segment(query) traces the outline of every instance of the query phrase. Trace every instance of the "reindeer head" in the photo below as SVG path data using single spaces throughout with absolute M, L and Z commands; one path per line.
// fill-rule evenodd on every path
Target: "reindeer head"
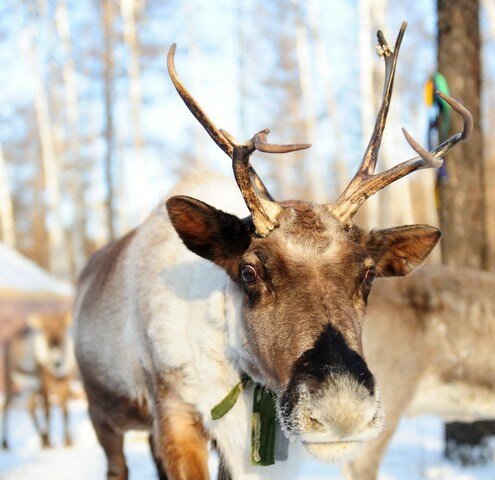
M 309 148 L 308 144 L 276 145 L 266 143 L 268 130 L 261 131 L 246 143 L 241 143 L 223 130 L 217 129 L 178 79 L 174 65 L 175 44 L 169 50 L 168 67 L 172 82 L 188 107 L 222 150 L 232 158 L 234 176 L 252 216 L 242 219 L 218 210 L 198 200 L 182 196 L 170 198 L 167 203 L 170 220 L 188 249 L 225 269 L 231 279 L 236 300 L 236 315 L 229 332 L 229 347 L 235 363 L 258 382 L 277 393 L 280 421 L 286 433 L 301 440 L 313 456 L 328 461 L 343 460 L 353 455 L 365 441 L 375 437 L 381 431 L 383 414 L 378 389 L 363 355 L 362 330 L 368 295 L 375 277 L 405 275 L 422 263 L 440 238 L 440 231 L 431 226 L 417 225 L 368 232 L 351 223 L 356 211 L 367 198 L 394 181 L 418 169 L 436 167 L 442 164 L 441 157 L 459 142 L 468 139 L 472 126 L 471 114 L 451 97 L 441 96 L 464 118 L 464 130 L 450 138 L 431 153 L 426 151 L 403 130 L 407 140 L 419 156 L 378 174 L 374 172 L 391 97 L 398 52 L 405 28 L 403 24 L 392 52 L 380 31 L 377 36 L 386 65 L 385 87 L 373 134 L 358 171 L 335 204 L 317 205 L 302 201 L 275 202 L 249 163 L 250 155 L 256 150 L 269 153 L 282 153 Z
M 48 372 L 52 375 L 59 378 L 65 377 L 72 372 L 73 367 L 72 342 L 69 336 L 68 328 L 71 322 L 71 316 L 67 313 L 36 313 L 29 316 L 27 321 L 29 326 L 33 331 L 35 336 L 34 345 L 34 355 L 39 368 Z

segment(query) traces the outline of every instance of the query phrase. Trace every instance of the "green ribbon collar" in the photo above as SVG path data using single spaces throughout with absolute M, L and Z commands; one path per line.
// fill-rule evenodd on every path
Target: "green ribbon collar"
M 273 465 L 276 460 L 287 460 L 288 441 L 285 438 L 281 430 L 276 413 L 276 397 L 272 392 L 259 384 L 255 384 L 253 396 L 253 401 L 251 425 L 251 461 L 252 465 L 265 466 Z M 218 420 L 228 413 L 233 407 L 242 391 L 253 382 L 249 376 L 243 375 L 240 382 L 216 405 L 211 410 L 211 416 L 213 420 Z

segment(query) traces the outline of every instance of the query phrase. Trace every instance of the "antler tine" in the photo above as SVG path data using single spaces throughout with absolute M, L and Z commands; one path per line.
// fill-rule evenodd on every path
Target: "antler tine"
M 409 134 L 405 128 L 402 128 L 403 133 L 410 146 L 412 147 L 425 162 L 425 168 L 429 167 L 430 168 L 438 168 L 443 165 L 443 160 L 434 156 L 434 155 L 425 149 Z
M 453 98 L 441 92 L 436 91 L 436 94 L 449 104 L 452 108 L 455 111 L 463 118 L 463 130 L 459 133 L 451 137 L 438 146 L 434 151 L 434 154 L 438 156 L 443 156 L 455 146 L 459 142 L 464 142 L 468 140 L 473 130 L 473 124 L 474 126 L 473 118 L 469 110 L 459 102 Z
M 233 162 L 234 174 L 239 187 L 246 203 L 249 209 L 252 213 L 252 218 L 255 225 L 256 231 L 260 236 L 264 236 L 270 231 L 278 225 L 277 218 L 280 212 L 281 208 L 273 199 L 260 179 L 249 164 L 249 157 L 256 150 L 267 153 L 287 153 L 308 148 L 312 145 L 308 144 L 293 144 L 283 145 L 267 143 L 266 139 L 269 132 L 268 128 L 255 134 L 250 140 L 243 144 L 238 142 L 231 134 L 220 128 L 220 133 L 230 142 L 233 147 Z
M 354 216 L 358 209 L 366 199 L 393 182 L 419 169 L 432 168 L 438 168 L 443 163 L 441 158 L 459 143 L 468 141 L 473 128 L 473 121 L 471 113 L 461 104 L 451 97 L 437 92 L 463 119 L 463 130 L 453 135 L 431 152 L 427 151 L 413 139 L 405 129 L 402 129 L 407 141 L 420 156 L 401 163 L 381 173 L 364 175 L 341 195 L 335 205 L 331 207 L 332 212 L 341 222 L 347 222 Z
M 381 106 L 376 119 L 373 133 L 358 170 L 356 176 L 363 174 L 373 174 L 376 166 L 378 155 L 391 101 L 395 76 L 396 67 L 401 43 L 407 26 L 407 22 L 403 22 L 397 37 L 393 52 L 390 48 L 381 30 L 377 32 L 379 54 L 384 57 L 385 65 L 385 76 L 384 87 Z
M 234 137 L 224 130 L 217 128 L 181 82 L 175 69 L 174 58 L 176 47 L 175 43 L 170 47 L 167 57 L 167 64 L 170 77 L 177 91 L 190 111 L 220 148 L 232 158 L 235 178 L 250 212 L 257 233 L 262 237 L 278 225 L 277 218 L 280 212 L 281 208 L 274 200 L 259 177 L 249 163 L 249 157 L 256 150 L 267 153 L 286 153 L 309 148 L 311 144 L 293 144 L 285 145 L 271 144 L 266 141 L 269 130 L 263 130 L 254 135 L 250 140 L 244 143 L 238 142 Z
M 254 143 L 256 150 L 266 153 L 288 153 L 305 149 L 309 148 L 312 144 L 290 144 L 284 145 L 267 143 L 266 139 L 268 134 L 270 133 L 270 129 L 266 129 L 260 132 L 259 132 L 253 137 Z

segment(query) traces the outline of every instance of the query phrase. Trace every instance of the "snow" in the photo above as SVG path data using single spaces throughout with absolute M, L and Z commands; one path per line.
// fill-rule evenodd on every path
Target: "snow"
M 13 290 L 23 292 L 50 293 L 65 296 L 69 296 L 73 294 L 72 287 L 68 284 L 59 280 L 25 257 L 15 250 L 5 244 L 0 242 L 0 281 L 0 290 L 5 289 L 9 291 Z
M 82 400 L 71 401 L 71 424 L 74 437 L 74 446 L 70 448 L 62 447 L 62 433 L 60 412 L 55 408 L 52 417 L 53 424 L 52 433 L 54 449 L 40 450 L 39 441 L 26 409 L 22 408 L 22 403 L 14 404 L 9 420 L 10 428 L 11 450 L 7 452 L 0 451 L 0 480 L 82 480 L 104 478 L 105 464 L 103 452 L 99 447 L 86 413 L 86 403 Z M 384 460 L 379 480 L 421 480 L 486 480 L 495 478 L 495 464 L 476 467 L 463 468 L 445 461 L 442 457 L 443 433 L 441 420 L 435 417 L 425 416 L 411 419 L 403 419 Z M 156 478 L 153 464 L 149 452 L 146 435 L 141 432 L 129 432 L 126 437 L 125 451 L 130 471 L 130 480 L 136 480 Z M 324 465 L 308 460 L 303 467 L 301 480 L 336 480 L 342 477 L 337 467 Z M 215 473 L 217 465 L 217 457 L 212 453 L 210 460 L 210 470 Z

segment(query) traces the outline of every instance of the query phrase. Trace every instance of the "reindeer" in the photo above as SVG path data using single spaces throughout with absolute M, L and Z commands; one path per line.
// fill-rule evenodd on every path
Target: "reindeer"
M 386 68 L 384 94 L 372 137 L 356 175 L 335 203 L 319 205 L 303 201 L 275 201 L 249 162 L 254 151 L 279 154 L 306 149 L 308 144 L 279 145 L 267 143 L 268 130 L 260 131 L 244 144 L 225 131 L 217 128 L 180 81 L 174 66 L 175 45 L 168 51 L 168 72 L 180 97 L 217 145 L 231 158 L 234 175 L 249 215 L 232 184 L 218 175 L 199 173 L 189 175 L 138 228 L 96 253 L 80 275 L 75 309 L 76 355 L 88 398 L 89 413 L 108 462 L 107 478 L 126 479 L 128 472 L 123 452 L 124 432 L 134 427 L 149 430 L 151 447 L 160 479 L 208 479 L 207 442 L 213 439 L 223 459 L 221 476 L 234 479 L 295 478 L 304 451 L 325 462 L 341 462 L 352 457 L 382 430 L 383 410 L 378 387 L 363 355 L 362 332 L 368 295 L 375 277 L 403 276 L 422 264 L 441 236 L 438 229 L 423 224 L 366 232 L 351 221 L 366 198 L 415 170 L 440 166 L 442 156 L 470 135 L 473 120 L 469 112 L 451 97 L 441 95 L 464 119 L 464 129 L 429 153 L 404 131 L 407 140 L 419 156 L 381 173 L 374 173 L 390 101 L 399 49 L 406 25 L 402 24 L 393 52 L 380 31 L 378 37 Z M 212 420 L 211 409 L 237 384 L 243 373 L 275 394 L 279 421 L 285 435 L 291 439 L 287 461 L 265 467 L 253 466 L 250 461 L 251 415 L 254 388 L 247 385 L 230 411 L 219 420 Z
M 495 274 L 457 267 L 437 266 L 426 266 L 406 279 L 388 279 L 378 282 L 370 299 L 370 305 L 363 336 L 364 349 L 368 363 L 375 375 L 382 394 L 383 405 L 387 413 L 384 432 L 367 446 L 362 454 L 346 467 L 347 477 L 354 480 L 373 480 L 377 477 L 380 461 L 402 415 L 431 414 L 443 417 L 447 421 L 468 421 L 493 419 L 495 415 L 495 363 L 493 354 L 495 329 L 495 302 L 493 295 L 495 288 Z M 387 346 L 383 349 L 383 338 L 387 338 Z
M 6 383 L 4 408 L 2 422 L 2 448 L 8 449 L 7 431 L 9 407 L 15 395 L 26 392 L 29 396 L 28 405 L 31 416 L 44 448 L 50 447 L 50 412 L 52 403 L 57 400 L 60 405 L 63 413 L 64 425 L 65 445 L 69 447 L 72 443 L 69 427 L 68 401 L 70 394 L 70 383 L 73 377 L 75 369 L 75 360 L 73 350 L 73 343 L 68 333 L 68 328 L 71 318 L 69 313 L 33 313 L 28 316 L 28 327 L 14 335 L 8 342 L 6 346 L 5 363 L 5 379 Z M 36 411 L 40 400 L 44 411 L 44 423 L 39 421 Z

